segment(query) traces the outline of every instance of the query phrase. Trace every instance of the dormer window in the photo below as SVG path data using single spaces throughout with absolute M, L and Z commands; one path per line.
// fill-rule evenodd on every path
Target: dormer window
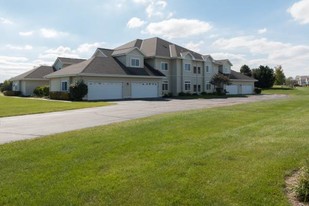
M 140 59 L 136 58 L 131 58 L 131 66 L 134 67 L 140 67 Z

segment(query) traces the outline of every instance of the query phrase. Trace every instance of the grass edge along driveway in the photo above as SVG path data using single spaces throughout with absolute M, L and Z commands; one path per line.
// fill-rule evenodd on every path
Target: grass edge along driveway
M 59 101 L 52 101 L 48 100 L 31 98 L 11 97 L 3 96 L 0 92 L 0 117 L 16 116 L 21 115 L 32 114 L 52 112 L 69 110 L 86 108 L 103 106 L 107 106 L 113 103 L 101 102 L 81 102 Z
M 308 89 L 301 89 L 302 95 L 294 95 L 290 98 L 271 102 L 260 102 L 228 107 L 160 115 L 111 125 L 92 128 L 50 136 L 46 138 L 0 145 L 0 205 L 192 205 L 290 205 L 284 193 L 284 177 L 293 170 L 300 167 L 309 155 L 308 124 L 309 124 Z

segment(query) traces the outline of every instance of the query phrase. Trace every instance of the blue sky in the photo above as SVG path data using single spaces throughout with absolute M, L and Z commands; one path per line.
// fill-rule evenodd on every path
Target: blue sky
M 215 59 L 229 58 L 234 65 L 233 69 L 238 71 L 241 65 L 246 64 L 253 68 L 263 65 L 275 66 L 281 64 L 286 76 L 309 75 L 309 0 L 195 0 L 190 1 L 178 0 L 63 0 L 47 0 L 43 1 L 31 0 L 24 1 L 16 0 L 0 0 L 0 82 L 43 64 L 51 65 L 58 56 L 63 56 L 81 58 L 89 58 L 97 47 L 113 48 L 137 38 L 147 38 L 157 36 L 204 54 L 211 54 Z

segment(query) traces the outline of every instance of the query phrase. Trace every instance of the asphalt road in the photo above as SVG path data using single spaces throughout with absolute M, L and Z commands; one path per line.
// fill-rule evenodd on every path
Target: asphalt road
M 148 101 L 144 100 L 118 101 L 115 105 L 109 106 L 57 112 L 10 117 L 0 118 L 0 144 L 9 143 L 9 142 L 35 138 L 42 137 L 48 135 L 85 128 L 125 121 L 150 116 L 157 114 L 189 110 L 218 107 L 233 105 L 259 101 L 269 101 L 277 99 L 286 98 L 285 95 L 254 95 L 247 98 L 210 99 L 178 100 L 156 100 Z

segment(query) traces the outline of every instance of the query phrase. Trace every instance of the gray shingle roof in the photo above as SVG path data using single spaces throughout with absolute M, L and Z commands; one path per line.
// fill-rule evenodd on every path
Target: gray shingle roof
M 244 80 L 253 81 L 257 81 L 257 80 L 253 78 L 240 73 L 233 70 L 231 70 L 230 79 L 233 80 Z
M 132 48 L 136 47 L 140 49 L 146 56 L 146 57 L 150 57 L 157 56 L 171 58 L 181 58 L 181 53 L 188 52 L 189 52 L 193 55 L 196 60 L 203 60 L 203 55 L 200 54 L 180 46 L 167 41 L 157 37 L 153 37 L 155 38 L 144 39 L 146 40 L 137 39 L 121 46 L 114 49 L 116 50 L 120 50 Z
M 87 74 L 87 75 L 91 74 L 96 75 L 125 75 L 146 76 L 154 76 L 152 77 L 161 76 L 165 76 L 160 72 L 156 70 L 147 65 L 143 68 L 132 68 L 124 66 L 120 61 L 115 58 L 111 56 L 105 57 L 95 56 L 87 60 L 80 63 L 71 65 L 46 76 L 46 78 L 50 78 L 62 76 L 71 76 Z
M 53 68 L 50 66 L 40 66 L 38 67 L 33 69 L 17 76 L 10 79 L 11 81 L 28 80 L 34 79 L 39 80 L 37 79 L 45 80 L 47 80 L 43 77 L 54 72 Z
M 58 57 L 59 60 L 65 65 L 70 65 L 82 62 L 83 61 L 85 61 L 85 59 L 71 58 L 62 57 Z

